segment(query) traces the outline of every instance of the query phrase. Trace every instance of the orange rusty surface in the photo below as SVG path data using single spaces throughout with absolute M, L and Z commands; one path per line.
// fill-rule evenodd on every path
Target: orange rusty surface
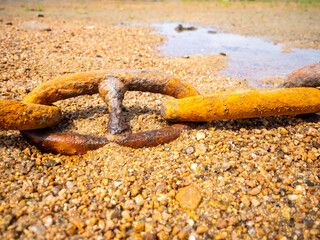
M 88 94 L 94 94 L 99 92 L 99 85 L 101 82 L 109 77 L 114 77 L 121 80 L 126 85 L 129 87 L 128 91 L 133 90 L 149 92 L 155 92 L 164 94 L 179 98 L 197 95 L 197 91 L 190 85 L 186 83 L 182 83 L 179 79 L 175 78 L 171 75 L 157 72 L 129 69 L 110 69 L 106 70 L 80 73 L 68 74 L 55 78 L 42 84 L 27 95 L 23 101 L 28 102 L 48 105 L 56 101 L 78 96 Z
M 36 104 L 22 102 L 14 100 L 0 100 L 0 130 L 19 130 L 36 129 L 49 127 L 54 125 L 58 123 L 61 118 L 61 114 L 58 108 L 53 106 L 48 106 Z
M 169 121 L 189 121 L 194 122 L 229 119 L 249 118 L 282 115 L 293 115 L 320 112 L 320 90 L 313 88 L 293 88 L 287 89 L 271 89 L 249 90 L 228 91 L 180 99 L 173 99 L 163 104 L 162 109 L 162 116 Z
M 92 135 L 83 135 L 75 133 L 63 133 L 51 132 L 50 129 L 38 129 L 36 130 L 21 131 L 22 136 L 31 144 L 35 146 L 42 151 L 56 154 L 73 155 L 84 154 L 89 151 L 97 149 L 109 143 L 109 140 L 105 138 L 90 136 Z
M 122 146 L 134 148 L 152 147 L 167 143 L 172 141 L 179 137 L 183 130 L 191 128 L 187 125 L 183 124 L 175 124 L 168 127 L 164 127 L 160 129 L 136 133 L 129 136 L 123 139 L 109 140 L 103 137 L 96 137 L 89 135 L 83 135 L 76 133 L 59 133 L 50 131 L 50 129 L 41 129 L 37 130 L 21 131 L 22 136 L 31 144 L 35 146 L 42 151 L 56 154 L 73 155 L 84 154 L 89 151 L 97 149 L 111 142 L 114 142 Z
M 168 74 L 158 72 L 150 71 L 126 69 L 111 69 L 109 70 L 70 74 L 64 75 L 42 84 L 27 95 L 23 101 L 26 103 L 34 103 L 48 105 L 57 101 L 81 95 L 98 93 L 100 88 L 100 94 L 104 98 L 112 88 L 112 84 L 119 84 L 119 94 L 123 91 L 141 91 L 165 94 L 177 98 L 183 98 L 198 95 L 197 91 L 190 85 L 182 82 L 178 79 Z M 49 129 L 41 129 L 43 130 L 21 131 L 22 135 L 26 138 L 29 143 L 37 146 L 40 150 L 48 152 L 66 154 L 66 155 L 83 154 L 90 150 L 96 149 L 108 143 L 109 139 L 95 137 L 88 135 L 83 135 L 75 133 L 59 133 L 53 132 Z M 171 141 L 177 138 L 186 126 L 178 124 L 156 130 L 138 133 L 131 135 L 124 139 L 115 141 L 117 144 L 134 148 L 148 147 L 166 143 Z M 110 107 L 109 113 L 120 113 Z M 105 89 L 101 88 L 103 83 L 110 87 Z

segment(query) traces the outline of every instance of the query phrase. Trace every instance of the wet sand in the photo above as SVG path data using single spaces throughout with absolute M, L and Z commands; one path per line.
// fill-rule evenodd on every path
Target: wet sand
M 0 194 L 0 231 L 4 239 L 26 238 L 51 239 L 91 239 L 306 239 L 317 239 L 320 235 L 319 207 L 320 193 L 320 134 L 319 115 L 292 117 L 271 117 L 237 120 L 213 121 L 184 132 L 178 139 L 168 144 L 152 148 L 132 149 L 110 144 L 81 156 L 66 156 L 42 153 L 33 146 L 28 145 L 17 131 L 0 131 Z M 127 26 L 119 23 L 151 23 L 167 21 L 184 22 L 217 28 L 236 33 L 252 35 L 283 42 L 289 47 L 319 48 L 320 6 L 279 3 L 272 5 L 268 3 L 175 3 L 107 2 L 98 1 L 79 3 L 0 3 L 0 97 L 21 99 L 39 84 L 62 74 L 112 68 L 131 68 L 153 70 L 172 74 L 191 84 L 201 93 L 209 93 L 222 90 L 250 88 L 247 82 L 217 75 L 228 63 L 228 57 L 220 55 L 201 55 L 173 58 L 158 55 L 158 49 L 165 37 L 153 33 L 153 28 L 145 26 Z M 101 136 L 106 130 L 108 119 L 108 108 L 98 95 L 80 97 L 57 102 L 63 113 L 63 122 L 57 127 L 62 130 Z M 155 129 L 169 125 L 160 115 L 160 104 L 169 98 L 158 94 L 131 92 L 126 94 L 124 104 L 125 114 L 133 132 Z M 192 194 L 186 197 L 186 189 Z

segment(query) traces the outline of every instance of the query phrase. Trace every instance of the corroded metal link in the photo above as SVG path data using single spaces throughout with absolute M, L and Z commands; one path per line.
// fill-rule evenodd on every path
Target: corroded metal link
M 96 137 L 89 135 L 83 135 L 75 133 L 61 133 L 51 132 L 47 129 L 43 129 L 28 131 L 23 131 L 21 132 L 23 136 L 30 144 L 35 145 L 39 149 L 45 152 L 68 155 L 84 154 L 89 151 L 97 149 L 111 142 L 114 142 L 120 145 L 133 148 L 152 147 L 170 142 L 179 137 L 182 131 L 189 128 L 187 125 L 179 124 L 175 124 L 175 125 L 154 130 L 136 133 L 131 135 L 126 138 L 119 140 L 109 140 L 103 137 Z
M 248 90 L 228 91 L 213 93 L 214 94 L 202 95 L 180 99 L 173 99 L 163 104 L 161 112 L 162 115 L 166 120 L 175 122 L 186 121 L 196 122 L 203 121 L 208 121 L 226 119 L 233 119 L 248 118 L 283 115 L 293 115 L 320 112 L 320 90 L 313 88 L 285 88 L 281 89 L 268 89 Z
M 73 155 L 80 154 L 84 154 L 88 151 L 97 149 L 105 145 L 110 142 L 107 138 L 96 137 L 89 135 L 84 135 L 76 133 L 60 133 L 54 132 L 49 129 L 39 129 L 37 130 L 33 130 L 21 131 L 22 136 L 32 145 L 34 145 L 39 149 L 45 152 L 48 152 L 56 154 Z
M 129 127 L 125 121 L 122 111 L 122 102 L 126 91 L 141 91 L 165 94 L 176 98 L 180 98 L 198 95 L 197 91 L 191 86 L 170 75 L 158 72 L 126 69 L 115 69 L 109 70 L 85 73 L 71 74 L 56 78 L 41 85 L 26 96 L 23 101 L 28 103 L 49 104 L 59 100 L 86 94 L 94 94 L 99 92 L 101 97 L 107 102 L 109 111 L 109 120 L 107 129 L 107 133 L 114 135 L 129 132 Z M 58 133 L 54 132 L 49 129 L 40 129 L 42 130 L 20 131 L 29 143 L 34 145 L 41 150 L 47 152 L 64 154 L 68 155 L 83 154 L 90 150 L 96 149 L 112 141 L 107 138 L 102 138 L 74 133 Z M 123 146 L 128 146 L 133 148 L 148 147 L 166 143 L 171 141 L 177 138 L 186 126 L 178 124 L 171 127 L 166 127 L 161 129 L 132 134 L 126 138 L 118 139 L 113 141 Z
M 178 79 L 170 75 L 158 72 L 128 69 L 109 69 L 109 70 L 81 73 L 69 74 L 58 77 L 42 84 L 27 95 L 23 101 L 33 103 L 48 105 L 57 101 L 69 98 L 87 94 L 91 95 L 99 92 L 99 87 L 100 83 L 111 77 L 115 78 L 122 82 L 127 87 L 129 91 L 141 91 L 165 94 L 177 98 L 181 98 L 191 96 L 198 95 L 197 91 L 187 83 L 183 83 Z
M 36 129 L 50 127 L 57 124 L 61 118 L 61 113 L 57 107 L 53 106 L 48 106 L 37 104 L 23 102 L 16 100 L 0 99 L 0 130 L 19 130 Z
M 164 127 L 160 129 L 142 132 L 137 133 L 130 135 L 127 137 L 123 139 L 113 141 L 120 145 L 133 148 L 149 147 L 153 147 L 159 145 L 160 145 L 171 142 L 172 141 L 179 137 L 183 130 L 185 130 L 190 129 L 189 125 L 183 124 L 175 124 L 173 125 L 168 127 Z
M 128 87 L 118 79 L 114 77 L 109 77 L 100 83 L 99 88 L 99 92 L 101 97 L 104 101 L 108 103 L 109 117 L 107 132 L 112 135 L 119 134 L 129 131 L 130 129 L 129 125 L 127 124 L 123 115 L 122 108 L 122 102 L 124 98 L 125 93 L 128 89 Z

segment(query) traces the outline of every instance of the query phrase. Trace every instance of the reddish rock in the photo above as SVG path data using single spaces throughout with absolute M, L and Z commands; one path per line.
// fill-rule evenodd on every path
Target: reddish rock
M 291 73 L 284 84 L 282 86 L 290 88 L 295 87 L 319 87 L 320 85 L 320 63 L 315 63 L 317 64 L 312 64 L 298 69 Z
M 186 210 L 193 210 L 197 208 L 201 200 L 201 195 L 197 187 L 193 186 L 189 186 L 179 190 L 178 194 L 176 195 L 176 199 L 179 203 L 181 207 L 182 208 Z

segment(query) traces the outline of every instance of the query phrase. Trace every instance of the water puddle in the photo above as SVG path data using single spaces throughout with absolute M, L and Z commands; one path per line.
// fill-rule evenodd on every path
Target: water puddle
M 159 28 L 156 32 L 168 36 L 168 38 L 160 48 L 161 54 L 176 57 L 200 54 L 210 54 L 214 55 L 222 53 L 229 57 L 228 66 L 225 70 L 221 71 L 219 75 L 241 79 L 245 79 L 254 87 L 263 87 L 263 80 L 272 77 L 282 77 L 290 73 L 296 69 L 309 64 L 320 62 L 320 50 L 308 49 L 300 49 L 292 48 L 293 52 L 287 53 L 281 53 L 282 44 L 278 44 L 255 37 L 248 37 L 230 33 L 217 32 L 213 29 L 198 28 L 191 31 L 176 31 L 175 29 L 179 23 L 164 23 L 153 25 Z M 186 24 L 186 27 L 191 26 Z

